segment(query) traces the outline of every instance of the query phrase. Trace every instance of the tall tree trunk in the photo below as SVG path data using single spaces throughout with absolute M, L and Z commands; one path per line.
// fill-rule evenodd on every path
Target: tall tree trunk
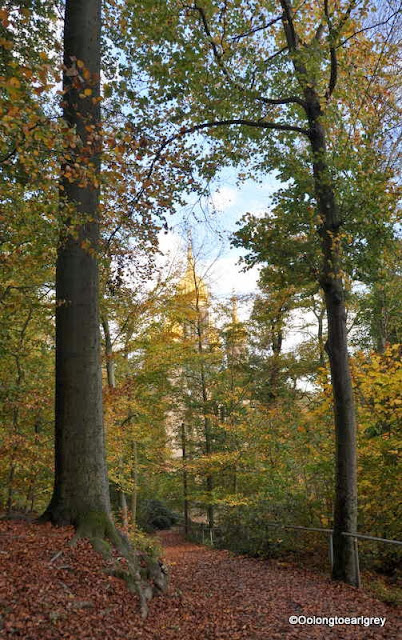
M 187 462 L 187 447 L 186 430 L 184 422 L 182 422 L 181 427 L 181 440 L 182 450 L 183 472 L 183 504 L 184 526 L 185 535 L 187 536 L 189 533 L 189 512 L 188 489 L 188 475 L 186 466 Z
M 204 352 L 204 344 L 205 340 L 204 331 L 207 326 L 207 316 L 208 310 L 201 307 L 200 302 L 200 295 L 197 278 L 195 270 L 195 266 L 193 263 L 194 290 L 196 295 L 195 304 L 195 309 L 197 314 L 196 321 L 197 351 L 201 356 Z M 209 457 L 212 452 L 212 441 L 211 424 L 208 415 L 208 392 L 204 364 L 201 358 L 200 367 L 200 377 L 203 406 L 204 431 L 205 445 L 205 453 L 209 463 Z M 213 502 L 214 479 L 211 471 L 208 471 L 206 477 L 206 487 L 209 502 L 207 506 L 207 516 L 209 529 L 213 529 L 214 525 L 214 507 Z
M 358 586 L 359 580 L 353 547 L 353 537 L 342 536 L 342 532 L 356 533 L 357 515 L 356 431 L 353 392 L 347 348 L 346 314 L 340 252 L 340 228 L 342 223 L 335 195 L 334 183 L 328 166 L 326 144 L 326 133 L 323 122 L 323 112 L 320 99 L 316 89 L 316 80 L 310 74 L 304 62 L 304 53 L 300 56 L 301 44 L 293 22 L 294 9 L 290 0 L 279 0 L 283 11 L 282 22 L 287 44 L 293 56 L 294 72 L 305 97 L 303 106 L 309 125 L 309 136 L 313 158 L 313 178 L 318 209 L 321 219 L 320 234 L 323 260 L 320 281 L 324 293 L 328 324 L 328 337 L 326 347 L 329 358 L 334 401 L 336 444 L 336 459 L 335 463 L 336 481 L 334 515 L 334 555 L 333 578 Z M 330 56 L 331 72 L 326 99 L 330 98 L 337 81 L 337 71 L 336 50 L 330 41 Z M 335 35 L 328 20 L 331 40 Z
M 19 416 L 19 403 L 18 401 L 14 403 L 12 413 L 12 420 L 14 441 L 11 452 L 7 486 L 7 500 L 6 504 L 7 512 L 10 513 L 13 508 L 14 482 L 17 469 L 18 457 Z M 14 356 L 17 374 L 15 384 L 15 392 L 17 401 L 21 393 L 21 389 L 24 378 L 24 372 L 21 363 L 21 353 L 23 349 L 26 334 L 33 312 L 33 308 L 31 306 L 20 332 L 18 349 Z
M 113 358 L 113 348 L 108 318 L 106 314 L 102 313 L 101 317 L 101 321 L 104 333 L 105 342 L 105 346 L 106 366 L 108 386 L 114 389 L 116 385 L 115 380 L 115 370 Z
M 371 314 L 371 333 L 373 337 L 374 346 L 377 352 L 381 354 L 385 352 L 388 337 L 387 324 L 387 304 L 384 284 L 381 282 L 375 282 L 373 286 L 373 290 L 374 308 Z
M 323 323 L 325 311 L 323 308 L 317 315 L 318 325 L 317 335 L 319 350 L 319 359 L 320 365 L 322 368 L 325 364 L 325 351 Z
M 101 315 L 101 322 L 104 333 L 105 345 L 105 353 L 107 377 L 107 381 L 108 385 L 111 389 L 115 389 L 116 385 L 115 373 L 113 357 L 113 347 L 109 323 L 107 315 L 104 311 Z M 128 530 L 128 507 L 125 492 L 118 486 L 116 486 L 120 505 L 122 522 L 124 529 Z M 119 461 L 119 470 L 122 474 L 123 466 L 123 456 L 120 456 Z
M 97 254 L 99 244 L 100 107 L 100 50 L 101 0 L 66 0 L 64 35 L 64 88 L 63 117 L 69 129 L 78 135 L 80 141 L 69 150 L 71 160 L 63 167 L 60 202 L 63 229 L 58 250 L 56 274 L 56 371 L 55 434 L 55 482 L 53 495 L 45 516 L 56 524 L 72 524 L 90 535 L 103 535 L 110 526 L 110 503 L 106 469 L 102 406 L 98 294 L 98 269 Z
M 136 523 L 137 517 L 137 506 L 138 484 L 138 446 L 136 441 L 133 441 L 132 446 L 132 474 L 133 488 L 131 496 L 131 520 L 133 525 L 137 524 Z
M 53 494 L 49 505 L 42 517 L 56 524 L 73 524 L 79 535 L 95 540 L 108 538 L 125 558 L 129 574 L 139 594 L 143 618 L 147 615 L 150 581 L 159 592 L 167 587 L 167 579 L 158 562 L 149 557 L 145 581 L 141 576 L 138 561 L 128 542 L 115 528 L 112 520 L 106 466 L 103 421 L 99 318 L 99 277 L 98 272 L 99 228 L 100 126 L 100 106 L 101 0 L 66 0 L 64 32 L 63 116 L 67 127 L 80 138 L 68 150 L 70 159 L 63 168 L 60 190 L 60 211 L 63 222 L 63 230 L 58 250 L 56 270 L 56 377 L 55 412 L 55 480 Z
M 35 493 L 36 475 L 34 475 L 30 480 L 29 482 L 28 489 L 26 497 L 25 506 L 25 511 L 29 513 L 30 512 L 32 513 L 34 509 L 35 497 Z
M 334 517 L 334 554 L 333 577 L 358 587 L 359 582 L 358 571 L 355 561 L 353 538 L 342 535 L 342 532 L 355 533 L 357 524 L 357 475 L 356 452 L 356 430 L 353 391 L 347 347 L 347 331 L 343 281 L 341 273 L 340 234 L 341 220 L 332 181 L 326 160 L 325 130 L 321 122 L 322 113 L 318 97 L 313 89 L 308 88 L 305 92 L 310 129 L 310 137 L 313 154 L 313 169 L 316 197 L 319 211 L 322 221 L 320 231 L 322 246 L 323 262 L 320 283 L 324 292 L 328 324 L 328 336 L 326 347 L 329 359 L 333 392 L 336 436 L 336 483 Z
M 120 506 L 121 510 L 122 524 L 125 531 L 129 530 L 128 529 L 129 524 L 128 515 L 128 509 L 126 497 L 124 491 L 120 490 L 119 491 Z
M 214 506 L 211 502 L 207 508 L 208 525 L 210 529 L 213 529 L 215 525 L 214 515 L 215 513 Z M 214 480 L 212 475 L 208 474 L 206 479 L 207 493 L 210 500 L 212 499 L 213 492 L 214 488 Z
M 7 488 L 6 509 L 7 513 L 11 513 L 13 505 L 13 490 L 14 486 L 15 466 L 15 460 L 14 458 L 15 454 L 13 451 L 13 457 L 10 464 L 7 481 Z
M 275 315 L 271 322 L 271 348 L 273 354 L 271 360 L 271 367 L 269 379 L 269 397 L 271 401 L 277 399 L 279 388 L 280 358 L 282 349 L 283 335 L 282 325 L 284 314 L 282 310 L 279 310 L 277 315 Z
M 212 444 L 211 423 L 207 414 L 208 410 L 208 395 L 205 374 L 203 361 L 201 364 L 201 380 L 203 404 L 205 448 L 205 452 L 209 465 L 209 458 L 212 453 Z M 206 485 L 208 498 L 209 502 L 207 508 L 208 525 L 211 530 L 214 526 L 214 506 L 212 502 L 213 498 L 214 482 L 214 478 L 210 470 L 208 471 L 206 477 Z M 203 352 L 201 337 L 199 340 L 199 353 Z

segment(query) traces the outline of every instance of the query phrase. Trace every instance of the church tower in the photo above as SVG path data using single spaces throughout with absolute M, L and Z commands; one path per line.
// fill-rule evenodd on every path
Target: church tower
M 232 363 L 239 362 L 246 355 L 247 349 L 247 333 L 243 323 L 239 320 L 238 311 L 238 300 L 235 294 L 233 292 L 231 299 L 231 322 L 226 330 L 226 349 L 228 357 Z
M 177 290 L 183 315 L 182 330 L 184 336 L 189 337 L 204 336 L 209 325 L 209 292 L 208 287 L 202 277 L 197 274 L 195 262 L 192 248 L 191 239 L 189 238 L 187 250 L 187 260 L 186 269 L 177 286 Z

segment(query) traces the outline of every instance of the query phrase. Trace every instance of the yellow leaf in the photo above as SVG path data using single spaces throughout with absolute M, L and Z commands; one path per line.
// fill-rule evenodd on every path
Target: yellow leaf
M 8 50 L 12 49 L 13 45 L 13 43 L 11 40 L 7 40 L 4 38 L 0 38 L 0 46 Z

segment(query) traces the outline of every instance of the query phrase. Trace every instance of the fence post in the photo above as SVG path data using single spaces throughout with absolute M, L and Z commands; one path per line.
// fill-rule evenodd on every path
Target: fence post
M 333 539 L 333 532 L 331 532 L 329 536 L 329 557 L 331 570 L 332 572 L 334 562 L 334 558 Z
M 354 537 L 354 546 L 355 564 L 355 568 L 358 588 L 360 588 L 361 584 L 360 572 L 359 561 L 358 545 L 358 541 L 357 537 Z
M 214 529 L 210 528 L 210 538 L 211 546 L 213 546 L 213 530 Z

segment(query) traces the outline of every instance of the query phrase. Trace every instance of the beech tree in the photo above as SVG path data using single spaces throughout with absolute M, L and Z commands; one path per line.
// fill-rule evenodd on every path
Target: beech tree
M 105 38 L 113 38 L 116 47 L 105 47 L 102 55 L 104 83 L 101 124 L 99 106 L 99 2 L 67 1 L 63 119 L 59 113 L 58 17 L 53 2 L 8 2 L 0 11 L 1 58 L 0 63 L 1 270 L 0 279 L 1 420 L 3 501 L 7 510 L 44 508 L 51 484 L 52 309 L 54 253 L 57 244 L 57 360 L 56 477 L 53 497 L 44 517 L 56 523 L 70 523 L 105 549 L 107 537 L 129 561 L 135 584 L 142 586 L 130 549 L 112 525 L 105 468 L 99 363 L 98 268 L 122 302 L 105 300 L 106 364 L 117 363 L 115 379 L 110 365 L 106 405 L 110 479 L 141 499 L 161 492 L 169 502 L 176 476 L 183 480 L 185 502 L 202 502 L 222 525 L 226 507 L 254 503 L 267 520 L 293 513 L 296 523 L 331 526 L 331 459 L 333 443 L 330 384 L 309 345 L 302 346 L 308 365 L 280 352 L 286 312 L 305 295 L 315 296 L 320 327 L 320 359 L 324 363 L 321 295 L 332 319 L 329 347 L 337 411 L 338 475 L 334 577 L 356 582 L 350 543 L 340 535 L 355 528 L 354 421 L 350 391 L 345 325 L 352 280 L 363 282 L 370 290 L 363 300 L 373 321 L 370 331 L 382 355 L 358 354 L 352 359 L 361 437 L 361 532 L 397 538 L 397 520 L 393 512 L 399 412 L 400 348 L 386 346 L 400 337 L 397 291 L 400 281 L 396 247 L 382 241 L 393 236 L 395 203 L 393 177 L 394 141 L 384 132 L 397 131 L 393 98 L 397 81 L 392 33 L 397 20 L 395 0 L 387 0 L 387 15 L 367 12 L 375 3 L 325 0 L 302 3 L 233 0 L 223 3 L 207 0 L 189 4 L 185 0 L 109 2 L 105 3 Z M 236 164 L 249 176 L 275 169 L 283 184 L 265 218 L 248 217 L 238 238 L 250 252 L 250 260 L 264 263 L 261 299 L 255 307 L 255 320 L 269 321 L 271 363 L 260 343 L 250 335 L 250 356 L 237 363 L 229 338 L 211 353 L 194 318 L 187 355 L 163 322 L 169 303 L 161 298 L 154 320 L 146 304 L 143 311 L 150 329 L 134 332 L 130 321 L 139 312 L 130 290 L 121 286 L 129 259 L 142 285 L 149 273 L 139 269 L 138 246 L 156 247 L 151 216 L 172 210 L 197 173 L 209 178 L 224 164 Z M 166 460 L 165 415 L 173 405 L 182 404 L 194 426 L 194 442 L 182 428 L 183 466 Z M 313 369 L 315 390 L 298 394 L 297 381 Z M 168 374 L 176 364 L 188 378 L 173 389 Z M 108 333 L 120 332 L 111 355 Z M 356 100 L 356 85 L 363 88 Z
M 128 543 L 115 529 L 112 519 L 106 465 L 103 420 L 99 317 L 99 211 L 101 151 L 100 75 L 101 67 L 101 0 L 68 0 L 65 7 L 63 85 L 63 116 L 67 129 L 75 133 L 65 154 L 60 187 L 61 236 L 58 249 L 56 271 L 56 340 L 55 479 L 53 495 L 43 518 L 57 524 L 73 524 L 78 535 L 91 538 L 100 549 L 105 550 L 104 541 L 108 540 L 119 549 L 128 562 L 129 577 L 139 594 L 143 616 L 147 614 L 147 599 L 153 591 L 140 575 L 138 565 Z M 158 563 L 151 560 L 147 573 L 159 591 L 165 587 L 164 575 Z
M 357 515 L 356 461 L 356 431 L 353 395 L 348 355 L 344 271 L 341 247 L 346 214 L 341 209 L 336 160 L 340 153 L 334 134 L 334 123 L 343 118 L 350 122 L 348 143 L 353 153 L 362 139 L 362 114 L 376 114 L 369 99 L 364 98 L 354 115 L 349 93 L 356 82 L 364 82 L 365 73 L 372 75 L 366 95 L 375 92 L 380 104 L 386 101 L 376 47 L 370 37 L 373 26 L 367 20 L 393 25 L 398 11 L 391 9 L 388 15 L 368 17 L 373 7 L 369 1 L 343 0 L 337 3 L 327 0 L 298 4 L 285 0 L 246 2 L 239 0 L 222 3 L 209 0 L 190 2 L 173 0 L 162 4 L 150 0 L 145 4 L 131 0 L 122 19 L 127 35 L 127 52 L 133 63 L 131 89 L 135 100 L 138 68 L 147 84 L 148 97 L 154 106 L 149 119 L 156 117 L 157 126 L 166 136 L 155 155 L 159 160 L 168 147 L 186 148 L 186 136 L 204 131 L 210 136 L 207 147 L 196 146 L 198 166 L 209 176 L 220 164 L 247 163 L 245 173 L 252 175 L 257 169 L 265 171 L 280 166 L 281 148 L 297 145 L 302 150 L 309 173 L 321 256 L 318 279 L 325 298 L 328 324 L 327 351 L 331 368 L 336 436 L 336 494 L 334 516 L 334 558 L 333 577 L 354 584 L 358 583 L 352 537 L 342 535 L 355 532 Z M 383 38 L 389 62 L 393 54 Z M 143 95 L 137 91 L 139 103 L 143 105 Z M 286 179 L 293 178 L 291 166 Z
M 63 167 L 60 188 L 60 212 L 62 227 L 56 265 L 56 386 L 55 441 L 55 482 L 53 495 L 45 516 L 56 524 L 74 524 L 83 535 L 105 537 L 111 524 L 109 496 L 105 459 L 102 406 L 102 386 L 100 362 L 98 297 L 99 202 L 100 146 L 100 54 L 101 0 L 80 1 L 72 0 L 66 3 L 64 28 L 63 117 L 68 128 L 76 134 Z

